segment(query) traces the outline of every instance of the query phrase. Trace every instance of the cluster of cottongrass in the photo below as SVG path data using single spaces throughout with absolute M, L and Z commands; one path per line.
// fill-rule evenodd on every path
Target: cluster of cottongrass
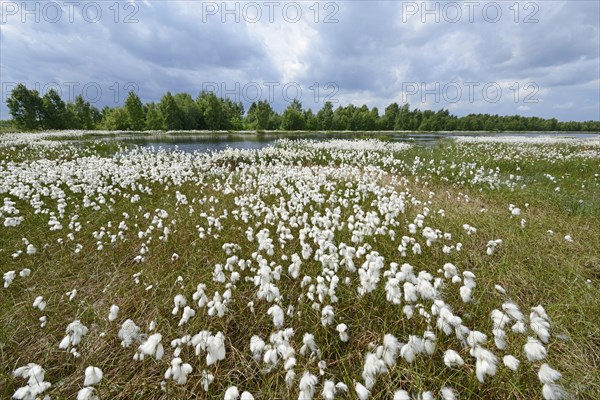
M 495 285 L 501 300 L 487 312 L 489 319 L 466 322 L 475 301 L 489 294 L 479 290 L 476 273 L 449 258 L 464 251 L 493 257 L 498 250 L 510 251 L 501 239 L 488 239 L 487 248 L 464 246 L 460 240 L 486 233 L 464 221 L 454 233 L 443 226 L 446 210 L 435 207 L 435 192 L 421 197 L 409 189 L 409 179 L 394 171 L 416 174 L 426 169 L 433 175 L 452 171 L 453 177 L 483 188 L 517 187 L 520 176 L 506 177 L 498 170 L 467 162 L 435 164 L 417 157 L 408 161 L 400 156 L 412 146 L 374 141 L 282 141 L 264 150 L 228 150 L 212 154 L 170 152 L 135 149 L 108 157 L 98 156 L 43 158 L 17 163 L 2 161 L 0 193 L 6 197 L 0 214 L 7 230 L 36 217 L 45 221 L 43 234 L 54 239 L 53 243 L 21 241 L 18 248 L 2 249 L 39 258 L 38 249 L 56 248 L 75 256 L 87 246 L 99 255 L 122 243 L 135 243 L 135 253 L 130 255 L 132 289 L 140 285 L 150 297 L 158 284 L 146 277 L 145 267 L 157 249 L 176 241 L 180 224 L 192 219 L 197 240 L 218 243 L 222 253 L 212 256 L 221 260 L 208 268 L 204 279 L 188 285 L 179 274 L 169 298 L 156 300 L 155 308 L 167 310 L 172 320 L 142 328 L 124 311 L 132 305 L 107 303 L 101 314 L 115 328 L 102 334 L 131 349 L 130 358 L 141 364 L 149 358 L 164 367 L 159 387 L 163 390 L 198 380 L 206 393 L 216 381 L 230 383 L 220 398 L 253 400 L 253 393 L 240 389 L 246 382 L 230 382 L 220 366 L 238 352 L 254 360 L 263 375 L 281 376 L 290 392 L 304 400 L 320 395 L 327 400 L 350 395 L 366 400 L 377 394 L 379 382 L 395 370 L 439 360 L 451 376 L 456 369 L 471 374 L 484 386 L 503 368 L 523 380 L 525 363 L 539 370 L 539 392 L 546 399 L 558 399 L 567 395 L 560 383 L 561 374 L 546 363 L 552 336 L 552 321 L 542 305 L 528 304 L 522 309 L 502 286 Z M 343 381 L 331 372 L 323 348 L 346 348 L 345 343 L 357 343 L 362 328 L 338 305 L 350 298 L 358 301 L 384 292 L 384 308 L 391 309 L 404 328 L 383 331 L 360 350 L 364 356 L 349 380 Z M 244 347 L 230 348 L 235 339 L 208 327 L 232 318 L 243 292 L 249 318 L 269 321 L 269 332 L 255 331 Z M 57 347 L 80 359 L 93 321 L 73 314 Z M 404 383 L 393 389 L 394 398 L 460 398 L 460 384 L 449 379 L 446 384 L 421 390 Z M 12 397 L 32 400 L 50 388 L 39 365 L 31 364 L 15 371 L 15 376 L 29 379 L 27 386 L 18 389 Z M 78 400 L 96 400 L 103 371 L 89 365 Z M 120 205 L 134 211 L 118 213 L 116 219 L 84 222 L 92 226 L 82 230 L 82 213 L 112 214 Z M 61 312 L 42 292 L 31 303 L 38 311 Z M 437 251 L 445 262 L 433 266 L 433 271 L 417 268 L 418 262 Z M 164 189 L 164 208 L 145 208 L 159 189 Z M 178 251 L 167 258 L 176 269 L 191 253 Z M 3 272 L 5 290 L 13 290 L 16 271 Z M 307 328 L 302 322 L 309 310 L 317 315 L 317 325 Z M 506 219 L 522 215 L 522 210 L 511 204 Z M 243 235 L 232 238 L 224 234 L 234 224 Z M 67 295 L 70 302 L 81 288 L 73 288 Z M 381 243 L 392 243 L 393 252 L 385 251 Z M 15 224 L 16 215 L 24 219 Z M 229 199 L 226 207 L 219 202 Z

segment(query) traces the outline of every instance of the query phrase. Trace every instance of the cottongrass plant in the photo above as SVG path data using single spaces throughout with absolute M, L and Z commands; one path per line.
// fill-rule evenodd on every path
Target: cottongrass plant
M 20 367 L 13 371 L 13 376 L 16 378 L 20 378 L 27 379 L 27 385 L 17 389 L 12 396 L 12 398 L 20 400 L 34 400 L 38 399 L 40 395 L 49 389 L 53 385 L 50 383 L 45 381 L 45 374 L 46 372 L 41 366 L 34 363 L 30 363 L 25 366 Z M 51 398 L 48 396 L 44 396 L 44 400 Z

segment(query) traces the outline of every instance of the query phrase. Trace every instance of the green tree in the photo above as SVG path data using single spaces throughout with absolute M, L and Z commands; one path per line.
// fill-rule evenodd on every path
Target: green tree
M 276 130 L 281 129 L 282 121 L 282 116 L 276 112 L 274 111 L 269 120 L 268 130 Z
M 181 110 L 178 106 L 173 96 L 169 91 L 162 97 L 158 106 L 161 113 L 163 117 L 165 122 L 165 126 L 167 130 L 180 130 L 184 128 L 183 114 Z
M 302 106 L 298 99 L 294 99 L 286 109 L 282 115 L 282 119 L 281 128 L 284 130 L 294 131 L 295 130 L 305 130 L 305 123 L 304 116 L 302 110 Z
M 226 124 L 225 121 L 223 109 L 221 101 L 213 92 L 209 92 L 203 91 L 198 97 L 196 101 L 199 107 L 205 123 L 205 128 L 211 130 L 218 130 L 223 129 Z
M 118 108 L 111 109 L 107 112 L 103 120 L 103 124 L 106 130 L 130 130 L 131 128 L 129 124 L 129 116 L 126 110 L 122 107 L 116 107 Z
M 382 118 L 382 130 L 394 130 L 395 128 L 396 121 L 400 112 L 400 106 L 395 102 L 385 108 L 384 114 Z
M 125 106 L 124 108 L 127 114 L 128 123 L 129 129 L 136 131 L 140 131 L 144 129 L 145 125 L 145 117 L 144 112 L 143 105 L 140 98 L 134 91 L 130 91 L 125 101 Z
M 377 107 L 373 107 L 368 113 L 367 129 L 370 130 L 377 130 L 381 128 L 381 123 L 380 121 L 381 119 L 379 115 L 379 111 Z
M 223 120 L 224 126 L 222 126 L 222 129 L 235 130 L 243 129 L 243 122 L 244 108 L 242 102 L 235 102 L 228 98 L 224 98 L 226 99 L 221 99 L 221 105 L 223 112 Z
M 247 114 L 244 119 L 244 126 L 246 130 L 249 130 L 256 129 L 257 123 L 257 103 L 253 101 L 250 106 L 248 110 Z
M 91 112 L 92 120 L 94 127 L 95 128 L 99 126 L 102 120 L 103 116 L 101 112 L 97 107 L 93 106 L 90 107 Z
M 423 119 L 419 127 L 419 131 L 437 131 L 434 119 L 430 117 L 428 117 Z
M 318 128 L 318 123 L 317 119 L 315 115 L 311 109 L 307 109 L 309 110 L 304 111 L 303 115 L 305 123 L 305 129 L 309 131 L 316 131 Z
M 318 111 L 316 116 L 318 128 L 316 129 L 325 130 L 333 130 L 334 121 L 333 103 L 326 101 L 320 111 Z
M 355 107 L 352 108 L 352 112 L 350 120 L 350 124 L 351 130 L 356 131 L 367 131 L 373 129 L 374 122 L 370 114 L 369 109 L 365 104 L 359 108 Z
M 147 105 L 146 117 L 145 122 L 145 128 L 148 130 L 165 130 L 165 121 L 157 105 L 152 102 Z
M 396 116 L 394 125 L 393 130 L 405 130 L 414 129 L 410 127 L 410 122 L 412 117 L 410 109 L 408 103 L 404 103 L 398 110 L 397 116 Z
M 204 129 L 204 123 L 202 114 L 200 109 L 198 105 L 194 100 L 190 94 L 186 93 L 178 93 L 173 96 L 178 107 L 181 112 L 182 122 L 183 125 L 181 129 L 188 130 L 200 129 Z
M 343 131 L 349 129 L 349 123 L 350 119 L 347 112 L 348 108 L 346 107 L 339 106 L 334 112 L 332 127 L 334 130 Z
M 269 129 L 269 124 L 274 112 L 270 104 L 265 100 L 261 100 L 257 103 L 253 102 L 250 107 L 246 118 L 249 129 L 262 130 Z
M 43 114 L 43 102 L 36 90 L 28 90 L 24 84 L 18 84 L 12 91 L 10 96 L 7 100 L 7 106 L 15 124 L 18 128 L 30 130 L 40 128 L 42 124 Z
M 63 129 L 67 128 L 66 105 L 55 89 L 50 89 L 42 98 L 43 109 L 42 116 L 42 124 L 45 129 Z
M 74 103 L 68 105 L 67 107 L 72 114 L 72 128 L 77 129 L 94 129 L 94 122 L 93 117 L 92 108 L 89 102 L 85 101 L 82 95 L 78 95 L 75 99 Z

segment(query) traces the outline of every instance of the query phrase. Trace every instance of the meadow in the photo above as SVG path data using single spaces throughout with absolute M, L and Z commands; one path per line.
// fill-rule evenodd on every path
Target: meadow
M 0 274 L 0 397 L 20 399 L 346 399 L 600 399 L 600 139 L 498 137 L 446 139 L 431 147 L 374 140 L 283 140 L 261 150 L 230 150 L 208 153 L 153 150 L 105 141 L 80 144 L 23 137 L 0 140 Z

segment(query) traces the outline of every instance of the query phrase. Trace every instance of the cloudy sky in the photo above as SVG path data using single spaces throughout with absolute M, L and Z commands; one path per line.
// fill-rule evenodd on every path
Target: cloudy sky
M 23 82 L 43 93 L 52 87 L 59 89 L 66 101 L 80 93 L 97 107 L 121 105 L 129 90 L 135 90 L 144 101 L 158 101 L 164 92 L 187 92 L 195 96 L 204 88 L 246 103 L 256 99 L 268 100 L 280 111 L 294 98 L 299 98 L 305 108 L 320 109 L 326 99 L 342 105 L 350 103 L 380 107 L 380 113 L 390 102 L 409 103 L 411 108 L 434 109 L 447 108 L 459 116 L 470 113 L 517 114 L 567 120 L 600 120 L 600 1 L 475 1 L 467 2 L 429 1 L 245 1 L 231 2 L 189 1 L 85 2 L 12 1 L 0 0 L 0 80 L 2 87 L 0 118 L 9 118 L 4 100 L 16 83 Z

